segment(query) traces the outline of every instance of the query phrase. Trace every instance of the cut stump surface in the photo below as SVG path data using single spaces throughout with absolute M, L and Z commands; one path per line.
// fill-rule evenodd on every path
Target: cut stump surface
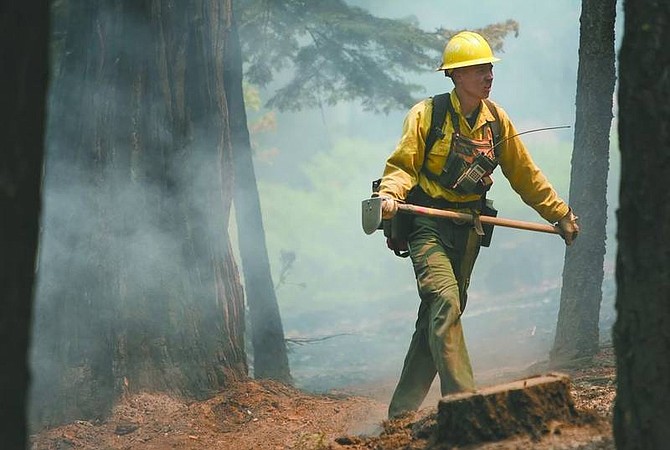
M 570 380 L 568 376 L 560 373 L 551 373 L 490 387 L 467 393 L 460 393 L 443 397 L 438 404 L 436 439 L 441 443 L 452 445 L 466 445 L 476 443 L 501 440 L 515 435 L 529 435 L 537 440 L 562 424 L 573 423 L 578 419 L 578 414 L 570 393 Z

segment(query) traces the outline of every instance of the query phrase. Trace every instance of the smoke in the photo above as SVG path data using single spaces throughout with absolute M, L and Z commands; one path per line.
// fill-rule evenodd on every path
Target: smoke
M 397 378 L 412 332 L 419 302 L 410 261 L 395 257 L 386 247 L 381 233 L 363 235 L 360 222 L 360 201 L 370 194 L 372 180 L 380 176 L 385 160 L 398 141 L 405 110 L 379 116 L 362 110 L 356 102 L 296 113 L 276 113 L 276 131 L 257 138 L 256 169 L 270 260 L 287 338 L 315 339 L 312 343 L 290 344 L 291 372 L 299 387 L 320 391 Z M 52 117 L 47 153 L 35 327 L 40 342 L 56 341 L 57 330 L 73 328 L 81 317 L 58 315 L 65 323 L 51 323 L 60 298 L 75 288 L 87 293 L 83 298 L 105 298 L 109 292 L 97 268 L 110 260 L 124 268 L 126 297 L 132 299 L 163 291 L 181 271 L 204 262 L 190 259 L 170 222 L 157 212 L 164 188 L 141 173 L 105 172 L 105 182 L 114 188 L 103 197 L 98 196 L 101 182 L 78 170 L 62 155 L 76 144 L 77 121 L 59 117 L 59 129 L 52 128 L 56 118 Z M 541 126 L 574 124 L 579 22 L 579 0 L 541 5 L 529 0 L 504 5 L 494 0 L 483 0 L 474 16 L 470 2 L 441 2 L 418 0 L 409 4 L 379 0 L 350 1 L 383 17 L 415 16 L 423 28 L 473 28 L 512 18 L 520 23 L 520 37 L 507 39 L 502 61 L 496 65 L 493 99 L 504 107 L 520 131 Z M 483 381 L 487 371 L 527 366 L 548 356 L 557 319 L 564 245 L 557 237 L 496 228 L 491 249 L 482 249 L 475 269 L 463 322 L 476 376 Z M 207 152 L 187 149 L 178 157 L 153 163 L 169 166 L 178 195 L 168 200 L 182 202 L 191 208 L 192 231 L 214 241 L 222 239 L 234 222 L 211 208 L 218 188 L 220 163 Z M 572 132 L 551 132 L 524 138 L 534 158 L 563 197 L 567 195 Z M 503 216 L 525 220 L 540 220 L 510 189 L 500 173 L 491 197 Z M 54 356 L 37 348 L 32 357 L 35 385 L 45 387 L 35 395 L 48 395 L 49 380 L 57 372 Z M 613 317 L 613 273 L 606 272 L 600 335 L 607 341 Z M 426 96 L 452 89 L 450 81 L 434 72 L 413 79 L 424 86 Z M 94 99 L 104 86 L 73 83 L 80 95 Z M 190 145 L 197 149 L 217 146 L 202 129 Z M 154 138 L 168 143 L 171 137 L 167 126 L 159 121 L 154 124 Z M 91 250 L 104 230 L 106 254 Z M 111 328 L 113 318 L 101 316 L 100 322 Z M 614 253 L 608 247 L 607 262 L 610 268 Z M 130 150 L 120 146 L 118 154 L 133 154 Z M 611 175 L 611 197 L 617 179 Z M 617 172 L 617 161 L 612 160 L 612 174 Z M 76 111 L 76 115 L 85 117 L 90 111 Z M 608 233 L 615 233 L 610 219 Z
M 296 257 L 286 278 L 294 283 L 283 285 L 277 293 L 288 338 L 332 338 L 290 347 L 292 373 L 299 386 L 315 390 L 326 390 L 378 380 L 397 380 L 413 328 L 419 301 L 410 262 L 395 257 L 386 247 L 381 232 L 366 237 L 360 227 L 360 201 L 370 194 L 370 182 L 381 175 L 384 161 L 398 142 L 405 110 L 380 115 L 364 112 L 358 104 L 352 103 L 297 113 L 277 113 L 277 131 L 257 141 L 261 152 L 264 145 L 273 146 L 274 159 L 256 159 L 270 258 L 276 278 L 281 271 L 281 251 L 291 250 Z M 410 6 L 374 0 L 349 2 L 384 17 L 398 18 L 413 15 L 425 30 L 442 26 L 455 29 L 480 27 L 512 18 L 520 23 L 520 36 L 506 39 L 501 62 L 496 64 L 493 98 L 508 112 L 519 131 L 557 125 L 574 126 L 580 4 L 577 0 L 539 7 L 529 0 L 502 7 L 498 1 L 484 1 L 473 16 L 470 3 L 454 1 L 445 5 L 419 0 Z M 552 346 L 559 307 L 561 278 L 565 247 L 560 237 L 497 227 L 491 247 L 481 251 L 473 275 L 466 312 L 463 317 L 466 338 L 477 378 L 484 382 L 490 370 L 511 371 L 547 359 Z M 535 160 L 562 197 L 567 199 L 574 128 L 527 135 L 523 139 Z M 491 195 L 501 216 L 538 222 L 543 220 L 511 190 L 499 171 Z M 601 315 L 601 339 L 609 342 L 614 313 L 613 248 L 608 249 Z M 613 247 L 615 198 L 617 181 L 616 140 L 612 138 L 608 244 Z M 439 74 L 429 73 L 412 79 L 425 86 L 426 96 L 452 89 L 450 81 Z
M 98 129 L 99 147 L 82 143 L 82 129 L 101 127 L 93 121 L 99 108 L 120 111 L 127 110 L 128 88 L 113 88 L 101 82 L 83 83 L 77 75 L 62 75 L 59 86 L 78 86 L 73 92 L 52 91 L 52 104 L 87 104 L 77 99 L 90 99 L 89 107 L 57 115 L 52 108 L 49 116 L 43 194 L 42 222 L 31 357 L 33 379 L 30 402 L 33 425 L 51 419 L 42 415 L 55 393 L 74 397 L 65 404 L 76 404 L 75 393 L 91 374 L 84 371 L 87 366 L 112 368 L 111 363 L 100 361 L 112 357 L 114 349 L 122 344 L 115 339 L 119 330 L 136 331 L 138 335 L 161 336 L 169 326 L 178 335 L 183 324 L 176 323 L 165 306 L 170 298 L 187 297 L 195 305 L 213 301 L 216 281 L 211 270 L 199 270 L 211 266 L 214 251 L 204 248 L 192 248 L 200 242 L 209 242 L 212 247 L 226 251 L 228 220 L 222 200 L 222 178 L 218 139 L 198 124 L 187 144 L 177 152 L 168 151 L 175 139 L 166 120 L 155 119 L 151 124 L 151 145 L 164 151 L 140 153 L 129 138 L 126 127 Z M 146 110 L 160 111 L 164 106 L 153 103 Z M 184 284 L 185 272 L 190 274 L 191 285 Z M 157 173 L 168 173 L 169 177 L 159 177 Z M 97 415 L 104 411 L 101 407 L 92 414 Z

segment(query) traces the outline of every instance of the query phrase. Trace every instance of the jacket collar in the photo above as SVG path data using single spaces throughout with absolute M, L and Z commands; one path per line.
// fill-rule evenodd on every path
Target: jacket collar
M 476 123 L 472 130 L 475 130 L 486 124 L 488 122 L 493 122 L 496 120 L 492 113 L 489 109 L 486 103 L 480 100 L 480 111 Z M 461 108 L 460 101 L 458 97 L 454 88 L 451 92 L 450 95 L 451 102 L 457 114 L 464 118 Z

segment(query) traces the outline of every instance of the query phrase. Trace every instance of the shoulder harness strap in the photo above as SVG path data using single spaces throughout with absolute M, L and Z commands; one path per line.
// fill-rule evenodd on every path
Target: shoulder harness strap
M 492 132 L 493 137 L 494 153 L 497 158 L 499 156 L 500 148 L 497 146 L 500 141 L 501 135 L 500 118 L 499 113 L 496 106 L 488 99 L 483 99 L 484 102 L 492 113 L 496 121 L 488 122 Z
M 450 98 L 450 93 L 444 93 L 433 96 L 433 106 L 429 131 L 425 143 L 425 151 L 424 162 L 436 141 L 443 138 L 444 134 L 442 131 L 442 127 L 444 123 L 448 109 L 454 109 L 447 107 L 451 105 Z
M 431 117 L 431 122 L 429 132 L 426 139 L 425 148 L 425 156 L 428 155 L 436 141 L 443 138 L 445 134 L 441 131 L 446 117 L 447 110 L 451 117 L 453 126 L 455 131 L 459 133 L 459 122 L 450 99 L 450 93 L 444 93 L 433 96 L 433 107 Z M 495 122 L 489 122 L 492 131 L 494 146 L 500 141 L 501 130 L 500 127 L 500 117 L 497 109 L 489 99 L 483 99 L 487 106 L 494 116 Z
M 460 133 L 459 121 L 450 99 L 450 93 L 446 93 L 440 94 L 433 96 L 433 104 L 430 127 L 426 138 L 424 154 L 424 159 L 421 170 L 429 177 L 434 176 L 425 169 L 425 163 L 430 152 L 435 143 L 438 139 L 442 139 L 445 135 L 442 131 L 442 127 L 445 121 L 447 112 L 450 114 L 455 133 Z M 500 142 L 501 133 L 500 120 L 498 110 L 490 100 L 484 98 L 484 101 L 496 120 L 488 123 L 492 133 L 495 157 L 498 157 L 500 149 L 497 144 Z

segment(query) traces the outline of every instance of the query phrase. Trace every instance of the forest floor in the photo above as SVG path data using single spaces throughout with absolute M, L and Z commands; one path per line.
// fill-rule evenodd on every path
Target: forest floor
M 126 398 L 116 406 L 110 418 L 100 423 L 80 421 L 44 431 L 31 437 L 31 450 L 113 449 L 161 450 L 165 449 L 214 450 L 240 450 L 291 449 L 295 450 L 432 449 L 441 448 L 431 443 L 431 433 L 434 428 L 438 394 L 432 390 L 420 411 L 397 420 L 385 421 L 387 402 L 393 389 L 395 380 L 354 387 L 325 394 L 311 394 L 292 387 L 269 381 L 246 380 L 234 383 L 223 392 L 206 401 L 187 402 L 161 394 L 144 393 Z M 612 347 L 605 347 L 592 361 L 562 372 L 570 376 L 572 397 L 580 416 L 587 418 L 576 423 L 554 424 L 543 435 L 534 437 L 521 435 L 502 441 L 476 444 L 460 448 L 492 450 L 527 449 L 614 449 L 611 425 L 613 403 L 615 395 L 615 365 Z M 483 377 L 484 385 L 492 385 L 545 372 L 547 367 L 537 364 L 511 373 L 490 372 Z

